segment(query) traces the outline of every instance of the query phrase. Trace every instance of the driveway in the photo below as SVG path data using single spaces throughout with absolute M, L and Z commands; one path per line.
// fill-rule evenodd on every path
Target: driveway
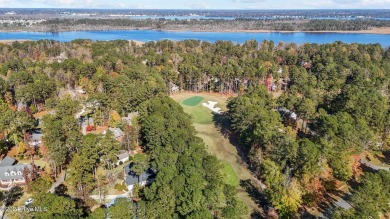
M 109 195 L 103 196 L 103 200 L 111 200 L 111 201 L 105 204 L 108 208 L 109 207 L 114 204 L 116 199 L 119 198 L 129 198 L 130 191 L 129 193 L 129 191 L 123 194 L 117 195 Z M 89 197 L 96 200 L 100 200 L 100 196 L 98 195 L 92 195 Z
M 64 182 L 66 176 L 66 172 L 64 171 L 63 170 L 62 176 L 58 178 L 57 178 L 55 182 L 49 190 L 50 193 L 54 193 L 55 192 L 55 188 L 57 187 Z
M 360 159 L 361 164 L 362 164 L 374 170 L 385 170 L 390 171 L 390 167 L 386 166 L 382 166 L 376 165 L 368 161 L 362 156 L 361 157 L 361 161 Z

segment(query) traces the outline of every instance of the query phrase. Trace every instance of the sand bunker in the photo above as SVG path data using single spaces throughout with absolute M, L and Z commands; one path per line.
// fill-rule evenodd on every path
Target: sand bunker
M 203 103 L 202 105 L 208 108 L 214 112 L 216 113 L 220 113 L 221 111 L 221 109 L 220 108 L 216 108 L 215 105 L 219 102 L 208 101 L 207 103 Z

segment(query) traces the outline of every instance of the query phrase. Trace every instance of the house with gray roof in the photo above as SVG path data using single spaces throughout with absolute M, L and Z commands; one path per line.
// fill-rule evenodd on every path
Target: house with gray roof
M 129 155 L 130 155 L 128 151 L 122 150 L 121 149 L 117 155 L 117 160 L 118 158 L 116 165 L 121 165 L 121 161 L 122 163 L 122 164 L 129 160 Z
M 129 163 L 131 164 L 125 166 L 124 169 L 124 180 L 127 187 L 131 194 L 135 184 L 139 184 L 142 186 L 144 186 L 154 181 L 155 175 L 154 171 L 151 169 L 150 168 L 139 176 L 132 171 L 131 169 L 133 165 L 133 163 Z
M 123 138 L 124 134 L 124 132 L 119 128 L 114 128 L 111 127 L 107 129 L 112 132 L 114 138 L 119 141 L 121 142 Z M 107 130 L 103 132 L 104 136 L 107 132 Z
M 32 166 L 29 164 L 17 164 L 16 160 L 12 158 L 7 156 L 0 163 L 0 186 L 4 188 L 10 188 L 15 185 L 21 185 L 25 184 L 25 179 L 23 173 L 25 169 L 25 168 L 32 169 Z
M 36 147 L 41 146 L 42 142 L 42 139 L 43 135 L 41 131 L 41 129 L 35 129 L 30 131 L 30 136 L 31 136 L 29 141 L 28 144 L 32 147 Z

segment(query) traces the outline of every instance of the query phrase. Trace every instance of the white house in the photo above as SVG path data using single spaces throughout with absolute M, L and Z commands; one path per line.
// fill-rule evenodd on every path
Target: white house
M 7 156 L 0 163 L 0 186 L 4 188 L 9 188 L 13 185 L 15 184 L 22 185 L 25 183 L 25 179 L 23 175 L 23 172 L 25 168 L 27 168 L 32 169 L 31 165 L 27 164 L 16 164 L 17 162 L 16 160 L 12 158 Z
M 129 155 L 128 151 L 122 150 L 121 151 L 120 149 L 119 154 L 117 154 L 117 158 L 118 160 L 116 164 L 116 165 L 120 165 L 122 161 L 122 164 L 129 160 Z

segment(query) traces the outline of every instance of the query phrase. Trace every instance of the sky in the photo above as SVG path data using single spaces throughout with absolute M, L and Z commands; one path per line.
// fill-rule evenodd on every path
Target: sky
M 96 8 L 107 9 L 111 8 L 136 9 L 390 9 L 390 0 L 0 0 L 0 7 L 3 8 Z

